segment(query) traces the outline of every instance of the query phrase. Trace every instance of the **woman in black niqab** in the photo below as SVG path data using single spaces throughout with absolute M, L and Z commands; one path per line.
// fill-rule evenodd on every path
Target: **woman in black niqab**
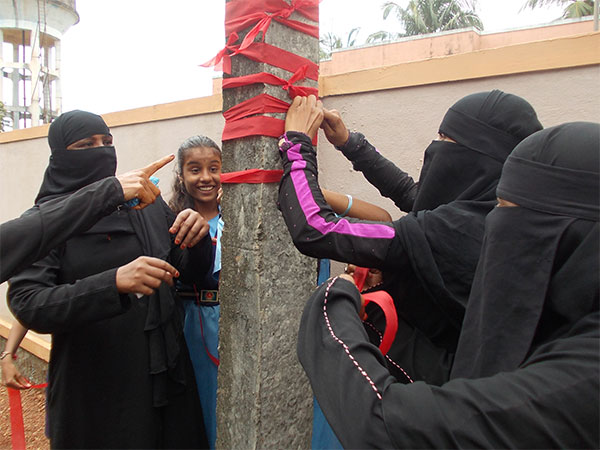
M 599 309 L 600 123 L 575 122 L 537 132 L 519 144 L 506 162 L 497 190 L 501 205 L 488 215 L 483 246 L 450 380 L 439 387 L 419 381 L 408 385 L 399 383 L 390 373 L 378 348 L 369 343 L 358 314 L 361 301 L 353 282 L 337 278 L 320 287 L 310 299 L 303 314 L 298 339 L 298 355 L 325 415 L 345 448 L 600 448 L 600 314 Z
M 147 257 L 169 262 L 179 270 L 182 278 L 193 282 L 195 277 L 203 277 L 210 264 L 210 238 L 204 238 L 194 248 L 183 250 L 174 243 L 169 230 L 176 216 L 159 196 L 155 203 L 141 210 L 134 210 L 124 205 L 99 221 L 88 231 L 72 238 L 39 261 L 10 280 L 8 297 L 11 310 L 23 325 L 39 332 L 52 334 L 52 347 L 49 365 L 47 403 L 50 440 L 52 448 L 206 448 L 207 444 L 193 372 L 182 332 L 183 311 L 172 287 L 163 281 L 150 295 L 138 296 L 128 290 L 123 291 L 118 283 L 120 270 Z M 70 193 L 95 181 L 114 175 L 116 168 L 116 155 L 108 127 L 100 116 L 82 110 L 62 114 L 49 128 L 50 160 L 36 203 L 41 203 Z
M 379 191 L 409 213 L 389 225 L 391 238 L 380 239 L 382 225 L 363 224 L 356 220 L 336 218 L 320 200 L 310 143 L 289 131 L 291 143 L 302 142 L 300 153 L 306 165 L 308 185 L 328 227 L 322 234 L 317 234 L 313 225 L 305 226 L 308 208 L 307 196 L 298 184 L 288 181 L 299 173 L 296 151 L 290 158 L 290 151 L 282 153 L 285 171 L 280 188 L 280 208 L 296 245 L 305 254 L 383 270 L 383 283 L 374 289 L 386 291 L 393 297 L 400 323 L 394 344 L 388 353 L 391 368 L 401 380 L 425 380 L 436 384 L 447 380 L 482 243 L 485 217 L 495 204 L 495 191 L 504 160 L 519 142 L 542 127 L 532 106 L 522 97 L 496 90 L 471 94 L 457 101 L 446 113 L 438 129 L 442 140 L 432 141 L 425 152 L 424 163 L 418 183 L 388 160 L 359 133 L 349 133 L 348 141 L 340 149 Z M 383 313 L 374 305 L 367 305 L 367 328 L 374 342 L 378 342 L 385 328 Z M 360 237 L 344 230 L 345 222 L 349 222 L 348 229 L 363 227 Z

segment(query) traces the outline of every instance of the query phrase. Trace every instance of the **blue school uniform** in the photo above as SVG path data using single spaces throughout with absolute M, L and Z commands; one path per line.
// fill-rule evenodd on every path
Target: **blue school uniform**
M 184 302 L 185 314 L 184 333 L 194 370 L 198 392 L 200 398 L 206 432 L 211 449 L 215 449 L 216 433 L 216 413 L 217 373 L 219 361 L 218 353 L 220 308 L 218 294 L 218 284 L 221 265 L 221 245 L 220 240 L 223 227 L 223 221 L 220 213 L 209 221 L 211 238 L 216 238 L 216 242 L 213 241 L 213 261 L 212 270 L 207 273 L 201 285 L 186 286 L 180 285 L 179 293 Z

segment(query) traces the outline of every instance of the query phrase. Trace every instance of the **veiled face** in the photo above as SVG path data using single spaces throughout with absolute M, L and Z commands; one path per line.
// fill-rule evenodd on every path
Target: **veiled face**
M 93 148 L 111 146 L 113 145 L 113 137 L 109 134 L 96 134 L 91 136 L 81 139 L 71 144 L 66 147 L 67 150 L 83 150 Z

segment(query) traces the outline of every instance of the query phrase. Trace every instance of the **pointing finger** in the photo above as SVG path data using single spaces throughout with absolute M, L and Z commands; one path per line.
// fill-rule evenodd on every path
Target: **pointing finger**
M 146 167 L 142 169 L 142 173 L 143 171 L 147 176 L 151 176 L 152 175 L 161 168 L 172 161 L 175 157 L 174 153 L 169 155 L 164 157 L 152 163 Z

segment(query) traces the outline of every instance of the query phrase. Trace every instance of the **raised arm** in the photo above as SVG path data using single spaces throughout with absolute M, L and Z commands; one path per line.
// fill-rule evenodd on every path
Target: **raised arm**
M 292 104 L 286 118 L 286 134 L 280 141 L 280 149 L 284 171 L 279 190 L 279 206 L 294 243 L 301 252 L 310 256 L 344 261 L 365 267 L 385 268 L 398 266 L 402 258 L 396 253 L 401 251 L 393 223 L 373 222 L 349 218 L 339 218 L 325 200 L 318 183 L 317 158 L 309 136 L 305 132 L 316 134 L 317 129 L 312 124 L 318 120 L 310 119 L 320 107 L 313 96 L 311 103 L 301 103 L 298 96 Z
M 131 171 L 116 177 L 111 177 L 91 184 L 66 197 L 49 201 L 30 209 L 21 217 L 0 225 L 0 282 L 4 282 L 13 275 L 46 255 L 51 250 L 74 235 L 84 232 L 101 218 L 111 213 L 123 202 L 136 197 L 140 199 L 140 203 L 135 209 L 141 209 L 154 202 L 160 192 L 149 180 L 149 176 L 174 159 L 174 155 L 169 155 L 144 168 Z
M 324 118 L 322 127 L 328 140 L 352 162 L 355 170 L 362 172 L 365 177 L 384 197 L 389 198 L 403 211 L 411 212 L 418 188 L 412 177 L 411 177 L 382 155 L 361 133 L 349 132 L 346 127 L 340 114 L 335 110 L 324 110 Z

